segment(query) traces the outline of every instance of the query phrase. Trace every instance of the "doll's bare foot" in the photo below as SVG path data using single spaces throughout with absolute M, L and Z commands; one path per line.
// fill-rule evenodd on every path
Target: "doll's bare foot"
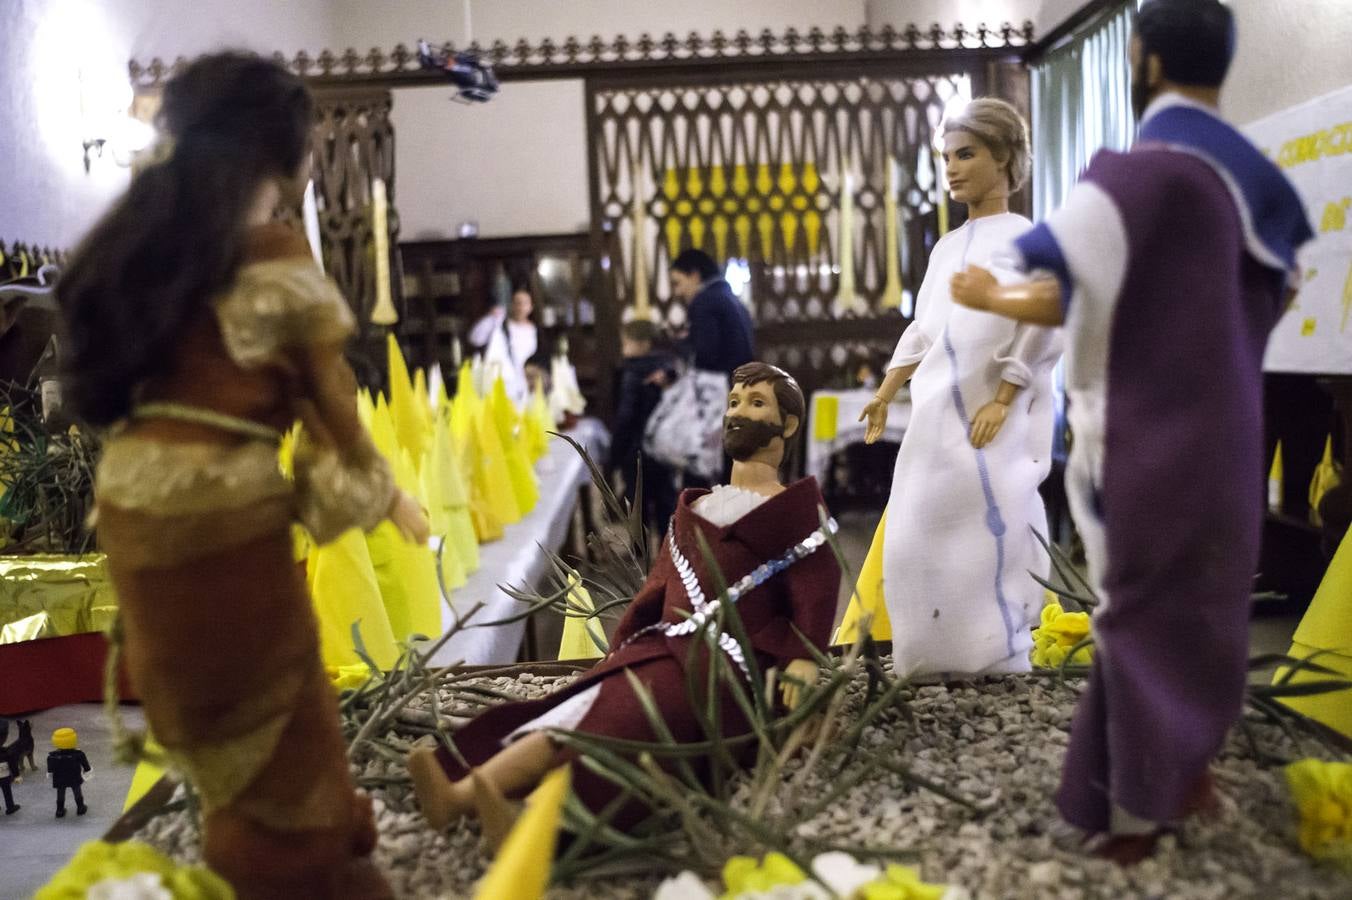
M 495 854 L 502 845 L 519 815 L 519 805 L 513 803 L 506 798 L 489 776 L 476 769 L 472 771 L 469 780 L 472 784 L 474 807 L 481 826 L 481 831 L 484 842 Z
M 437 757 L 435 748 L 428 746 L 416 746 L 410 752 L 407 765 L 419 806 L 430 825 L 438 829 L 443 828 L 467 814 L 473 807 L 472 789 L 466 780 L 454 783 L 448 778 Z

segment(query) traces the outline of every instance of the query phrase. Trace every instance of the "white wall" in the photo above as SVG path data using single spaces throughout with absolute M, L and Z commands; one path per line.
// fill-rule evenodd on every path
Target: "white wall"
M 1234 122 L 1244 124 L 1352 83 L 1352 0 L 1229 0 L 1238 22 L 1238 50 L 1222 99 L 1222 111 Z
M 1041 35 L 1048 33 L 1083 5 L 1088 0 L 867 0 L 867 19 L 870 26 L 879 27 L 887 23 L 899 28 L 912 23 L 923 29 L 936 22 L 948 29 L 958 22 L 969 28 L 983 23 L 995 29 L 1007 21 L 1019 27 L 1026 20 L 1034 22 L 1036 34 Z
M 460 221 L 477 220 L 482 237 L 585 230 L 589 219 L 583 89 L 580 81 L 509 83 L 485 106 L 467 107 L 448 102 L 449 89 L 418 88 L 395 93 L 397 196 L 404 240 L 453 236 Z M 559 44 L 570 35 L 586 42 L 594 33 L 609 39 L 618 33 L 635 40 L 641 33 L 699 33 L 772 30 L 872 26 L 963 22 L 971 26 L 1032 18 L 1040 30 L 1048 30 L 1080 6 L 1083 0 L 813 0 L 689 0 L 681 3 L 623 0 L 474 0 L 471 7 L 472 37 L 485 46 L 500 38 L 510 45 L 522 37 L 534 44 L 547 36 Z M 465 43 L 464 4 L 455 0 L 403 0 L 397 5 L 358 0 L 335 0 L 338 44 L 364 51 L 373 46 L 388 50 L 401 41 L 411 47 L 418 38 Z
M 499 38 L 510 45 L 523 38 L 535 45 L 547 37 L 559 43 L 572 35 L 585 42 L 595 33 L 608 40 L 620 33 L 633 40 L 645 31 L 656 37 L 669 31 L 683 37 L 692 30 L 706 35 L 719 28 L 727 34 L 743 28 L 755 33 L 766 27 L 779 32 L 791 26 L 804 30 L 815 25 L 826 29 L 841 25 L 854 29 L 866 21 L 866 0 L 682 0 L 676 3 L 659 0 L 471 0 L 470 17 L 473 39 L 486 46 Z M 363 50 L 375 45 L 387 49 L 401 42 L 411 46 L 420 36 L 432 41 L 465 42 L 465 5 L 463 0 L 399 0 L 398 4 L 368 0 L 333 0 L 340 42 Z
M 402 240 L 454 237 L 458 223 L 475 219 L 482 237 L 586 231 L 589 223 L 588 172 L 583 84 L 578 80 L 508 83 L 488 104 L 470 106 L 450 101 L 451 88 L 406 88 L 396 92 L 392 117 L 396 136 L 396 201 L 400 214 Z
M 107 160 L 95 160 L 91 173 L 85 173 L 82 160 L 81 95 L 81 80 L 106 88 L 111 98 L 127 86 L 126 63 L 132 57 L 145 61 L 157 55 L 169 58 L 229 46 L 267 51 L 305 47 L 316 50 L 336 42 L 328 0 L 233 0 L 228 4 L 187 4 L 173 0 L 6 0 L 4 28 L 0 28 L 0 103 L 4 125 L 0 135 L 0 238 L 70 248 L 127 183 L 128 173 Z
M 589 219 L 584 94 L 581 80 L 510 83 L 487 105 L 469 107 L 449 102 L 450 89 L 421 88 L 396 91 L 393 118 L 396 131 L 397 200 L 404 240 L 453 236 L 460 221 L 476 220 L 482 237 L 586 230 Z M 847 26 L 854 29 L 865 22 L 865 0 L 821 3 L 816 0 L 691 0 L 677 4 L 644 0 L 474 0 L 470 8 L 472 38 L 486 46 L 500 39 L 511 45 L 522 38 L 537 45 L 545 36 L 560 44 L 571 35 L 584 42 L 596 33 L 608 40 L 620 33 L 633 40 L 645 31 L 651 34 L 749 30 Z M 403 0 L 398 5 L 356 0 L 335 0 L 337 36 L 342 47 L 390 49 L 400 42 L 411 47 L 418 38 L 466 44 L 464 6 L 459 0 Z

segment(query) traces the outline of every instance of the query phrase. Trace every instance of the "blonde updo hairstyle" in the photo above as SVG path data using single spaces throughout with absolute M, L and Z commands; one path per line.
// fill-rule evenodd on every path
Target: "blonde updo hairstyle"
M 941 126 L 943 136 L 956 131 L 970 132 L 990 151 L 995 160 L 1003 165 L 1011 193 L 1017 191 L 1026 183 L 1030 168 L 1030 141 L 1027 123 L 1014 107 L 1004 101 L 992 98 L 979 98 L 972 101 L 959 111 L 945 118 Z

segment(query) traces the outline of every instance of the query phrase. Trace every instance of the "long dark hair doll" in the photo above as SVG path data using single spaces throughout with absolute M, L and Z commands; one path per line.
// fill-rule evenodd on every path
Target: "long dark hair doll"
M 203 813 L 203 858 L 245 898 L 388 897 L 388 888 L 367 858 L 376 841 L 370 803 L 352 787 L 334 695 L 322 668 L 312 602 L 292 557 L 291 526 L 299 520 L 318 544 L 389 518 L 411 539 L 426 541 L 426 523 L 415 503 L 400 491 L 357 418 L 354 379 L 342 355 L 355 321 L 342 294 L 314 263 L 303 236 L 271 219 L 274 206 L 298 198 L 314 110 L 304 83 L 270 60 L 242 53 L 221 53 L 193 62 L 166 86 L 160 120 L 167 144 L 84 241 L 58 291 L 72 343 L 69 378 L 72 402 L 87 423 L 110 427 L 96 476 L 98 538 L 119 596 L 119 628 L 126 666 L 150 727 L 174 768 L 195 784 Z M 294 483 L 282 475 L 278 461 L 280 436 L 298 418 L 304 423 L 294 460 Z
M 168 151 L 134 178 L 127 192 L 86 236 L 59 285 L 58 298 L 70 329 L 69 390 L 80 415 L 92 425 L 108 425 L 128 414 L 135 385 L 164 370 L 185 330 L 204 312 L 209 300 L 230 285 L 246 254 L 246 216 L 263 180 L 293 180 L 306 156 L 313 113 L 313 100 L 302 81 L 271 61 L 248 53 L 217 53 L 195 63 L 166 85 L 158 121 Z

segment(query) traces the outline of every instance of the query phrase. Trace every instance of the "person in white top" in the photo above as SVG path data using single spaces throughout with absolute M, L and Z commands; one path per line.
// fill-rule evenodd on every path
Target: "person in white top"
M 1029 573 L 1045 574 L 1049 564 L 1032 530 L 1046 531 L 1045 511 L 1037 488 L 1050 469 L 1053 426 L 1050 377 L 1061 347 L 1059 330 L 1017 323 L 954 305 L 949 292 L 950 276 L 977 261 L 1007 280 L 1017 280 L 1010 242 L 1032 226 L 1026 218 L 1009 212 L 1009 195 L 1025 182 L 1030 157 L 1026 123 L 1010 105 L 994 99 L 978 99 L 943 122 L 943 152 L 951 196 L 968 207 L 968 221 L 935 244 L 918 297 L 916 319 L 901 337 L 882 384 L 861 415 L 870 444 L 881 436 L 895 391 L 911 380 L 912 416 L 897 459 L 883 539 L 883 595 L 892 627 L 895 670 L 902 676 L 1028 671 L 1031 626 L 1041 612 L 1042 590 Z
M 524 366 L 538 351 L 538 330 L 531 318 L 533 310 L 533 300 L 528 288 L 520 287 L 513 292 L 508 308 L 497 306 L 473 325 L 468 339 L 472 346 L 483 350 L 485 364 L 499 368 L 509 395 L 516 402 L 522 402 L 530 391 Z

